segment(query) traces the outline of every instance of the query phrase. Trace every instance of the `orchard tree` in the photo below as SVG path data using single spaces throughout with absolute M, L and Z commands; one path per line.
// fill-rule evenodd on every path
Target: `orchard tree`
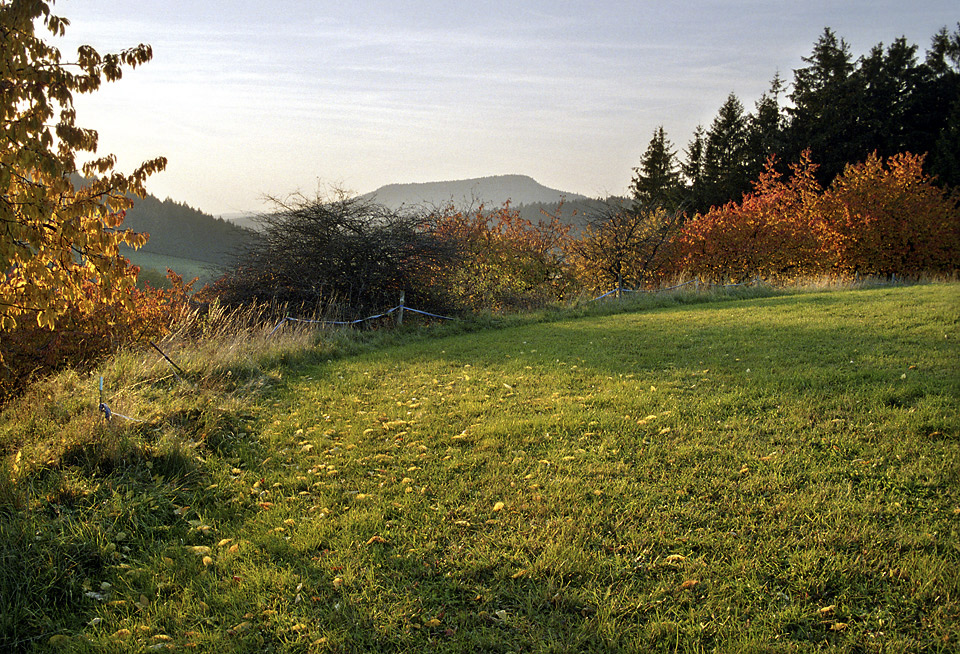
M 663 208 L 669 211 L 675 211 L 679 208 L 681 191 L 680 171 L 672 143 L 667 139 L 663 125 L 656 128 L 646 150 L 641 159 L 640 166 L 634 169 L 634 175 L 631 185 L 631 192 L 634 200 L 640 207 L 655 208 Z
M 151 47 L 142 44 L 115 54 L 101 55 L 89 46 L 79 47 L 75 61 L 65 63 L 58 49 L 45 43 L 34 30 L 44 29 L 55 37 L 63 35 L 69 21 L 51 13 L 51 0 L 1 0 L 0 5 L 0 193 L 0 332 L 13 330 L 23 320 L 52 330 L 66 311 L 93 312 L 97 303 L 129 304 L 137 270 L 118 252 L 120 243 L 139 248 L 147 237 L 121 229 L 125 209 L 132 205 L 127 193 L 143 197 L 146 177 L 166 167 L 165 158 L 149 160 L 127 176 L 114 171 L 114 156 L 95 157 L 98 132 L 77 126 L 72 96 L 98 90 L 102 82 L 120 80 L 123 68 L 140 66 L 152 57 Z M 70 177 L 79 173 L 92 181 L 76 189 Z M 86 152 L 91 159 L 78 168 L 77 157 Z
M 634 203 L 630 206 L 611 200 L 593 210 L 587 228 L 571 248 L 575 267 L 581 280 L 595 291 L 614 289 L 633 289 L 656 281 L 669 260 L 673 241 L 682 224 L 682 215 L 661 208 L 643 208 Z

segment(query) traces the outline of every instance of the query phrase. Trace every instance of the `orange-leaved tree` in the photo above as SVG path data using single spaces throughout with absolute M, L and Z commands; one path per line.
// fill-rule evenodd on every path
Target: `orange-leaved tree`
M 494 211 L 488 211 L 482 206 L 473 211 L 458 211 L 450 206 L 428 217 L 429 229 L 436 235 L 454 242 L 459 249 L 458 264 L 435 272 L 436 283 L 444 286 L 454 301 L 463 309 L 499 311 L 509 309 L 527 308 L 562 298 L 569 282 L 564 255 L 569 239 L 570 226 L 559 219 L 561 212 L 546 215 L 536 223 L 524 218 L 508 202 Z
M 923 172 L 924 156 L 905 153 L 882 159 L 874 153 L 863 162 L 847 166 L 829 187 L 821 203 L 823 217 L 827 227 L 824 252 L 832 250 L 835 269 L 840 272 L 884 275 L 901 274 L 910 275 L 954 271 L 960 266 L 960 197 L 937 186 L 932 178 Z
M 593 208 L 587 228 L 570 247 L 571 259 L 580 283 L 595 293 L 619 289 L 634 289 L 662 281 L 666 265 L 672 260 L 673 242 L 685 218 L 684 214 L 660 207 L 646 208 L 636 205 L 630 206 L 610 201 Z
M 118 251 L 121 244 L 139 248 L 147 237 L 121 228 L 125 209 L 130 206 L 129 193 L 142 197 L 147 176 L 166 167 L 165 158 L 149 160 L 127 176 L 114 171 L 114 156 L 94 157 L 78 168 L 77 154 L 97 152 L 97 131 L 77 127 L 72 95 L 95 92 L 103 82 L 120 79 L 124 66 L 135 67 L 151 59 L 151 47 L 142 44 L 115 54 L 101 55 L 89 46 L 79 47 L 75 61 L 65 63 L 58 49 L 45 43 L 35 31 L 43 27 L 55 36 L 62 36 L 69 21 L 51 13 L 51 2 L 43 0 L 5 0 L 0 3 L 0 193 L 0 334 L 16 329 L 19 324 L 31 324 L 51 331 L 67 313 L 93 314 L 102 304 L 133 310 L 133 293 L 136 271 Z M 76 189 L 70 177 L 81 173 L 91 181 Z
M 820 273 L 901 275 L 955 271 L 960 263 L 960 198 L 939 187 L 923 171 L 923 157 L 906 153 L 893 156 L 884 161 L 875 154 L 862 163 L 852 164 L 824 191 L 815 180 L 816 166 L 806 151 L 799 162 L 790 166 L 791 175 L 783 180 L 771 159 L 752 192 L 739 203 L 732 202 L 687 222 L 677 242 L 676 268 L 696 274 L 738 280 L 758 275 L 766 278 L 785 279 Z
M 822 190 L 815 177 L 816 166 L 810 159 L 809 152 L 804 152 L 799 162 L 789 166 L 792 174 L 786 179 L 777 171 L 775 158 L 771 157 L 754 186 L 755 190 L 738 203 L 732 202 L 697 216 L 685 224 L 677 241 L 677 256 L 674 265 L 680 270 L 714 279 L 744 280 L 758 275 L 769 278 L 788 279 L 816 272 L 829 263 L 824 260 L 821 253 L 824 228 L 818 209 Z

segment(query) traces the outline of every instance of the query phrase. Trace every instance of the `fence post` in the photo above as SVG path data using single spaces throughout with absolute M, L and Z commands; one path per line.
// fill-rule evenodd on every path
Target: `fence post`
M 400 298 L 399 307 L 397 313 L 397 321 L 396 319 L 397 326 L 402 326 L 403 322 L 403 318 L 405 301 L 405 291 L 401 291 Z
M 616 295 L 617 299 L 620 299 L 622 294 L 622 272 L 618 272 Z

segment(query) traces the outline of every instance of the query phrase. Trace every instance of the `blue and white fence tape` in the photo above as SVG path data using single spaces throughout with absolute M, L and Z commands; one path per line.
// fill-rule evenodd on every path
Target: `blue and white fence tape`
M 126 416 L 112 411 L 103 399 L 103 377 L 100 376 L 99 381 L 100 403 L 99 401 L 98 411 L 101 412 L 108 421 L 114 417 L 120 418 L 132 422 L 144 422 L 143 420 Z
M 384 311 L 385 312 L 364 318 L 350 321 L 341 321 L 319 320 L 297 318 L 288 316 L 280 320 L 280 321 L 269 334 L 272 335 L 282 327 L 286 322 L 296 322 L 308 324 L 317 324 L 331 326 L 352 326 L 369 321 L 387 317 L 396 312 L 401 310 L 444 320 L 455 320 L 455 318 L 439 315 L 400 305 Z

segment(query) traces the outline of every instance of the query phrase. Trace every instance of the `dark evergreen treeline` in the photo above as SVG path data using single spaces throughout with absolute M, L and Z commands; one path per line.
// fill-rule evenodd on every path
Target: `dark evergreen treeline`
M 208 215 L 183 203 L 168 199 L 162 201 L 151 195 L 141 199 L 137 198 L 133 207 L 127 211 L 123 226 L 138 232 L 146 232 L 151 236 L 142 251 L 180 257 L 225 266 L 232 264 L 236 254 L 251 236 L 251 232 L 225 220 Z
M 699 125 L 682 154 L 676 151 L 662 126 L 657 128 L 635 172 L 631 189 L 634 199 L 645 206 L 701 213 L 732 200 L 739 200 L 758 176 L 770 155 L 776 155 L 782 166 L 797 160 L 801 152 L 809 148 L 822 184 L 827 184 L 850 163 L 863 161 L 872 151 L 883 157 L 906 151 L 926 155 L 927 172 L 936 176 L 942 186 L 960 187 L 960 23 L 952 34 L 945 27 L 933 37 L 922 61 L 916 46 L 899 37 L 888 46 L 879 43 L 866 54 L 855 59 L 847 43 L 827 27 L 788 85 L 778 74 L 749 113 L 734 92 L 730 94 L 707 129 Z

